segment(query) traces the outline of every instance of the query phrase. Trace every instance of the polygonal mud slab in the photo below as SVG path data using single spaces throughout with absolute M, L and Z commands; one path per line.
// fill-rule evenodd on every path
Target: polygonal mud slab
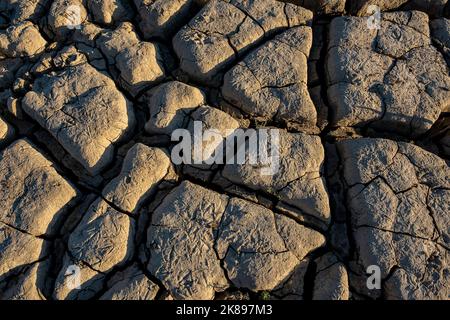
M 40 289 L 42 285 L 41 280 L 45 278 L 41 276 L 42 270 L 41 272 L 42 265 L 47 263 L 47 261 L 35 263 L 21 271 L 19 276 L 13 281 L 7 281 L 4 284 L 0 283 L 0 300 L 45 300 L 44 296 Z
M 54 299 L 88 299 L 93 297 L 103 286 L 106 274 L 114 268 L 122 266 L 132 257 L 134 249 L 135 221 L 127 215 L 112 208 L 103 199 L 97 199 L 89 208 L 78 226 L 71 234 L 68 243 L 68 250 L 62 267 L 56 280 Z
M 59 40 L 63 40 L 67 38 L 73 31 L 79 28 L 82 24 L 86 22 L 88 17 L 88 13 L 86 9 L 83 5 L 84 0 L 56 0 L 52 1 L 47 18 L 48 26 L 51 31 L 55 36 Z
M 128 152 L 125 158 L 120 175 L 115 178 L 108 183 L 103 190 L 102 194 L 105 199 L 121 210 L 130 213 L 135 213 L 147 198 L 153 194 L 160 181 L 168 174 L 170 163 L 170 158 L 163 150 L 156 148 L 151 148 L 141 144 L 135 144 Z
M 57 235 L 57 228 L 64 214 L 78 195 L 76 188 L 69 182 L 58 174 L 52 163 L 48 160 L 31 144 L 26 140 L 21 139 L 15 142 L 0 153 L 0 205 L 1 209 L 0 216 L 0 222 L 10 225 L 17 229 L 35 236 L 50 235 Z
M 289 218 L 277 215 L 265 208 L 247 201 L 222 195 L 189 182 L 184 182 L 171 192 L 153 214 L 151 227 L 149 228 L 147 246 L 151 252 L 148 270 L 161 280 L 175 298 L 182 299 L 213 299 L 214 293 L 225 290 L 229 285 L 226 274 L 235 286 L 257 291 L 273 289 L 283 281 L 309 252 L 323 245 L 325 239 L 320 233 L 304 227 Z M 221 268 L 220 260 L 224 259 L 224 269 Z
M 450 245 L 449 228 L 450 215 L 449 206 L 450 169 L 446 162 L 436 156 L 410 144 L 381 139 L 358 139 L 340 142 L 338 148 L 343 164 L 344 179 L 349 188 L 347 192 L 348 205 L 351 213 L 351 226 L 356 248 L 354 270 L 358 274 L 363 275 L 368 267 L 374 265 L 380 267 L 386 299 L 446 299 L 450 291 L 449 249 Z M 354 284 L 360 290 L 367 290 L 357 284 L 357 279 Z
M 45 7 L 49 2 L 51 0 L 29 0 L 25 1 L 21 0 L 5 0 L 0 3 L 0 11 L 4 13 L 14 24 L 26 20 L 34 20 L 41 15 L 44 11 Z
M 201 168 L 207 168 L 216 163 L 224 163 L 223 159 L 224 155 L 223 151 L 225 147 L 224 144 L 227 138 L 231 136 L 239 126 L 238 121 L 226 113 L 216 108 L 205 106 L 201 106 L 194 111 L 190 116 L 191 120 L 188 125 L 187 129 L 193 138 L 192 141 L 192 156 L 191 163 Z M 195 140 L 200 134 L 203 138 L 201 143 Z
M 447 66 L 441 54 L 431 44 L 428 16 L 418 11 L 389 13 L 383 14 L 379 30 L 368 27 L 368 18 L 344 17 L 335 18 L 330 25 L 330 40 L 327 60 L 328 90 L 328 99 L 333 109 L 333 124 L 337 126 L 351 126 L 362 127 L 367 126 L 415 137 L 427 132 L 436 121 L 441 113 L 450 110 L 450 79 Z
M 91 12 L 93 21 L 98 23 L 101 25 L 108 25 L 115 24 L 132 19 L 133 15 L 132 9 L 127 0 L 105 0 L 101 1 L 93 0 L 87 0 L 85 1 L 87 9 Z
M 151 253 L 148 269 L 153 275 L 157 277 L 176 299 L 213 299 L 216 291 L 224 291 L 229 285 L 214 249 L 215 230 L 220 222 L 221 216 L 227 204 L 228 197 L 184 181 L 180 186 L 173 190 L 153 213 L 151 225 L 148 231 L 147 245 Z
M 148 106 L 150 114 L 150 118 L 145 127 L 146 131 L 153 134 L 162 134 L 171 135 L 174 130 L 186 127 L 189 120 L 189 115 L 198 107 L 206 103 L 205 97 L 201 90 L 195 87 L 176 81 L 170 81 L 154 88 L 146 93 L 145 101 Z
M 22 101 L 23 109 L 43 127 L 49 131 L 67 151 L 93 175 L 100 173 L 113 159 L 114 151 L 114 143 L 121 139 L 125 134 L 133 129 L 135 120 L 133 110 L 130 104 L 117 88 L 112 80 L 86 63 L 68 67 L 63 70 L 38 78 L 33 85 L 33 90 L 27 93 Z
M 247 1 L 243 0 L 212 0 L 192 20 L 177 33 L 173 40 L 174 49 L 180 60 L 180 68 L 193 79 L 206 84 L 217 83 L 217 76 L 219 72 L 229 65 L 248 49 L 257 44 L 265 37 L 281 29 L 294 26 L 305 25 L 312 20 L 312 12 L 300 7 L 290 4 L 285 4 L 272 0 Z
M 146 87 L 161 81 L 165 75 L 164 67 L 161 55 L 158 46 L 151 42 L 140 41 L 136 33 L 132 24 L 128 22 L 124 22 L 114 30 L 104 32 L 96 41 L 99 48 L 106 57 L 110 65 L 115 67 L 118 71 L 117 81 L 134 96 Z
M 279 121 L 312 130 L 317 121 L 317 112 L 308 92 L 307 83 L 307 63 L 312 43 L 312 32 L 310 27 L 297 27 L 288 30 L 267 42 L 249 54 L 240 62 L 225 74 L 223 87 L 221 91 L 225 99 L 242 110 L 253 118 L 262 121 Z
M 276 148 L 278 152 L 269 154 L 271 161 L 271 171 L 264 173 L 267 167 L 250 163 L 249 148 L 244 149 L 246 153 L 246 161 L 243 165 L 238 163 L 225 165 L 221 175 L 232 183 L 250 188 L 257 191 L 263 191 L 276 197 L 282 202 L 297 209 L 302 214 L 306 214 L 321 223 L 330 223 L 330 212 L 329 201 L 322 173 L 322 168 L 325 155 L 321 142 L 320 137 L 299 133 L 289 133 L 283 130 L 273 130 L 279 134 L 279 139 L 277 145 L 271 145 L 271 148 Z M 250 139 L 250 146 L 256 142 Z M 259 135 L 255 132 L 254 139 Z
M 41 35 L 38 28 L 30 22 L 28 21 L 10 27 L 4 31 L 0 31 L 0 57 L 4 56 L 12 58 L 33 56 L 39 54 L 44 50 L 47 43 L 45 39 Z
M 274 214 L 271 210 L 244 200 L 231 198 L 228 203 L 219 227 L 216 245 L 218 256 L 222 259 L 229 278 L 237 288 L 245 288 L 256 291 L 273 290 L 292 273 L 293 269 L 303 260 L 308 253 L 322 246 L 325 242 L 325 237 L 316 231 L 309 229 L 282 215 Z
M 146 39 L 154 37 L 158 37 L 164 39 L 166 39 L 176 32 L 184 23 L 188 22 L 190 14 L 196 1 L 194 0 L 133 0 L 138 9 L 140 20 L 139 26 Z
M 100 298 L 100 300 L 153 300 L 156 296 L 160 288 L 148 278 L 139 268 L 135 263 L 122 272 L 118 272 L 109 282 L 108 286 L 109 288 Z
M 42 249 L 47 243 L 47 241 L 29 234 L 20 231 L 0 222 L 0 281 L 3 277 L 13 273 L 19 273 L 21 268 L 25 266 L 30 265 L 45 257 L 47 253 Z
M 348 281 L 348 274 L 345 265 L 341 262 L 332 254 L 330 252 L 316 260 L 316 273 L 314 282 L 313 297 L 314 300 L 348 300 L 350 295 Z

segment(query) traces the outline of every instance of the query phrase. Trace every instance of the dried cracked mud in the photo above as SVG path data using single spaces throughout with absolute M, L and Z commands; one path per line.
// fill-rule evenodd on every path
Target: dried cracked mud
M 288 0 L 1 0 L 0 5 L 0 299 L 134 299 L 285 299 L 289 300 L 448 299 L 450 295 L 450 4 L 447 0 Z M 198 120 L 207 128 L 215 128 L 223 140 L 230 130 L 279 129 L 279 169 L 271 175 L 261 175 L 262 168 L 249 163 L 239 164 L 175 164 L 170 154 L 176 146 L 170 136 L 181 127 L 193 133 Z M 379 267 L 380 287 L 368 288 L 369 268 Z M 381 9 L 377 27 L 373 29 L 373 5 Z M 204 146 L 207 157 L 221 143 L 216 141 Z

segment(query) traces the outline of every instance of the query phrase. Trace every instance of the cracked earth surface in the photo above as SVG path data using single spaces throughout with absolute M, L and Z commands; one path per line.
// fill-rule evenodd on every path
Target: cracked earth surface
M 450 295 L 450 3 L 446 0 L 288 0 L 3 0 L 0 4 L 0 299 L 286 299 L 290 300 L 407 299 L 447 299 Z M 261 168 L 250 164 L 173 164 L 171 132 L 182 127 L 193 133 L 195 121 L 201 121 L 205 128 L 215 128 L 224 140 L 228 130 L 260 128 L 279 129 L 280 168 L 272 175 L 261 175 Z M 366 284 L 368 266 L 380 266 L 381 289 L 370 290 Z M 382 10 L 379 29 L 368 28 L 370 4 Z M 77 7 L 78 21 L 74 28 L 66 12 Z M 207 157 L 219 145 L 214 141 L 204 146 Z M 78 274 L 79 287 L 73 287 L 73 270 Z

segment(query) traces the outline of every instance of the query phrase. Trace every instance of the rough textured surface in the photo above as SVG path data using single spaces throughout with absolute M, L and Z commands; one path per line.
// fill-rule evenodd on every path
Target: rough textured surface
M 6 14 L 12 23 L 17 23 L 28 19 L 33 20 L 37 18 L 42 14 L 46 4 L 50 1 L 48 0 L 30 0 L 26 1 L 18 0 L 5 0 L 0 3 L 0 10 Z
M 142 144 L 135 144 L 128 152 L 124 160 L 124 164 L 119 176 L 115 178 L 104 188 L 102 193 L 104 198 L 125 212 L 135 212 L 142 204 L 155 190 L 159 182 L 168 174 L 170 163 L 170 158 L 163 150 L 155 148 L 150 148 Z
M 324 180 L 321 176 L 321 172 L 324 158 L 324 151 L 319 137 L 309 135 L 300 133 L 296 134 L 291 134 L 284 131 L 280 131 L 279 144 L 279 155 L 280 161 L 278 170 L 272 175 L 262 175 L 259 165 L 250 165 L 247 157 L 247 163 L 243 165 L 234 164 L 225 166 L 221 175 L 226 179 L 236 184 L 246 186 L 258 191 L 263 191 L 275 196 L 281 201 L 298 209 L 303 213 L 311 216 L 327 223 L 330 219 L 330 211 L 329 202 Z
M 439 17 L 446 16 L 448 17 L 450 13 L 450 9 L 448 0 L 411 0 L 405 7 L 405 9 L 412 9 L 424 11 L 433 17 Z
M 282 0 L 282 1 L 291 3 L 311 10 L 318 15 L 334 15 L 341 14 L 345 13 L 346 9 L 345 7 L 348 0 Z
M 12 26 L 4 31 L 0 31 L 0 56 L 10 57 L 12 58 L 33 56 L 40 53 L 44 50 L 47 43 L 38 30 L 31 22 L 24 22 Z
M 290 26 L 305 24 L 311 20 L 312 13 L 302 8 L 288 4 L 286 6 L 279 2 L 270 0 L 256 1 L 230 0 L 231 1 L 215 0 L 209 2 L 198 15 L 177 33 L 173 40 L 174 49 L 180 60 L 180 68 L 194 79 L 203 82 L 208 82 L 214 80 L 215 76 L 247 49 L 261 41 L 266 35 L 271 34 L 278 29 Z
M 136 95 L 147 86 L 159 81 L 164 77 L 164 69 L 158 47 L 154 44 L 150 42 L 140 41 L 136 33 L 132 24 L 125 22 L 113 31 L 104 32 L 96 41 L 101 51 L 107 58 L 109 64 L 115 66 L 118 71 L 117 79 L 132 95 Z
M 45 75 L 36 80 L 33 86 L 33 91 L 28 92 L 22 101 L 23 109 L 43 127 L 49 131 L 74 158 L 93 174 L 97 174 L 112 161 L 114 149 L 113 143 L 117 141 L 128 131 L 133 129 L 134 123 L 134 112 L 127 100 L 117 89 L 111 79 L 99 72 L 87 63 L 69 67 L 52 75 Z
M 82 3 L 82 0 L 56 0 L 51 3 L 50 11 L 47 17 L 48 26 L 51 31 L 57 39 L 63 39 L 67 37 L 74 29 L 79 28 L 79 24 L 80 25 L 87 20 L 87 12 L 85 8 Z
M 366 28 L 367 20 L 364 18 L 337 18 L 332 21 L 327 65 L 329 87 L 328 98 L 334 110 L 333 124 L 340 126 L 370 126 L 410 136 L 417 136 L 426 132 L 438 120 L 440 113 L 448 111 L 450 107 L 450 79 L 447 66 L 442 56 L 431 44 L 428 22 L 428 18 L 425 13 L 413 12 L 389 13 L 383 14 L 380 31 Z
M 206 165 L 200 164 L 199 167 L 208 167 L 209 161 L 212 161 L 221 150 L 225 148 L 224 143 L 224 139 L 225 139 L 233 134 L 235 130 L 239 128 L 239 122 L 223 111 L 207 106 L 203 106 L 196 109 L 190 116 L 191 120 L 189 123 L 187 128 L 193 137 L 192 142 L 192 161 L 195 165 L 197 160 L 207 164 Z M 195 137 L 197 130 L 203 135 L 205 135 L 205 131 L 212 130 L 218 136 L 213 138 L 204 136 L 201 146 L 196 145 Z M 196 129 L 197 125 L 202 125 L 201 130 Z
M 178 128 L 183 128 L 187 126 L 188 116 L 196 108 L 205 104 L 205 98 L 203 93 L 197 88 L 177 81 L 173 81 L 160 85 L 148 92 L 146 102 L 148 106 L 150 114 L 150 118 L 145 127 L 147 132 L 157 134 L 165 134 L 169 135 Z
M 193 184 L 184 182 L 170 193 L 153 214 L 151 225 L 148 231 L 147 245 L 151 251 L 150 260 L 147 269 L 158 278 L 170 292 L 173 297 L 179 299 L 212 299 L 216 291 L 224 291 L 229 285 L 216 254 L 214 247 L 215 234 L 228 201 L 227 197 Z
M 20 231 L 0 222 L 0 280 L 9 273 L 15 272 L 22 267 L 36 262 L 43 256 L 43 252 L 41 250 L 46 240 L 44 240 Z
M 45 300 L 45 297 L 39 288 L 43 283 L 39 283 L 39 279 L 43 279 L 38 275 L 42 272 L 41 269 L 42 265 L 46 263 L 45 261 L 42 263 L 34 263 L 29 267 L 24 269 L 18 277 L 14 281 L 14 283 L 8 283 L 4 284 L 1 288 L 0 299 L 5 300 Z
M 219 258 L 224 259 L 225 268 L 230 279 L 236 287 L 242 287 L 257 291 L 274 289 L 282 281 L 286 279 L 300 261 L 311 251 L 323 245 L 326 239 L 319 233 L 304 227 L 292 220 L 283 216 L 276 215 L 268 209 L 239 199 L 231 199 L 228 203 L 219 228 L 217 244 L 216 245 Z
M 128 20 L 132 17 L 131 10 L 132 10 L 129 4 L 126 0 L 105 0 L 101 1 L 93 0 L 86 0 L 86 6 L 89 10 L 93 18 L 92 19 L 96 22 L 103 25 L 116 24 L 120 22 Z
M 1 118 L 0 119 L 0 145 L 4 144 L 9 140 L 10 140 L 14 133 L 14 129 L 5 121 Z
M 194 5 L 194 0 L 133 0 L 139 12 L 140 20 L 140 29 L 146 38 L 156 37 L 165 38 L 175 33 L 177 29 L 187 22 L 193 5 Z
M 313 298 L 315 300 L 349 300 L 349 295 L 348 278 L 347 271 L 344 264 L 338 261 L 334 255 L 330 254 L 327 254 L 316 260 L 317 266 L 314 285 Z
M 12 226 L 17 229 L 36 236 L 47 235 L 54 235 L 58 231 L 54 228 L 61 222 L 61 216 L 77 195 L 77 191 L 73 186 L 57 173 L 52 164 L 33 146 L 27 140 L 18 140 L 0 153 L 0 205 L 2 209 L 0 215 L 0 222 Z
M 100 300 L 153 300 L 156 296 L 160 288 L 154 283 L 141 271 L 137 265 L 133 265 L 122 272 L 117 273 L 114 278 L 110 280 L 111 284 L 109 289 L 100 298 Z
M 227 281 L 226 274 L 235 287 L 257 291 L 273 289 L 283 281 L 309 252 L 323 245 L 325 238 L 319 233 L 304 227 L 289 218 L 277 215 L 265 208 L 240 199 L 227 197 L 193 184 L 184 182 L 167 196 L 152 218 L 152 224 L 148 232 L 148 245 L 151 249 L 151 257 L 148 267 L 169 289 L 174 298 L 205 299 L 213 299 L 215 291 L 223 291 L 230 285 Z M 225 271 L 221 267 L 220 260 L 223 260 Z
M 305 294 L 309 294 L 305 290 L 305 282 L 306 274 L 310 265 L 310 261 L 309 258 L 305 258 L 305 259 L 301 261 L 289 275 L 284 282 L 277 286 L 272 292 L 271 298 L 276 299 L 293 301 L 291 300 L 306 300 Z
M 245 57 L 246 58 L 225 74 L 222 92 L 225 99 L 254 118 L 264 121 L 271 120 L 296 124 L 305 128 L 315 126 L 317 119 L 317 113 L 307 88 L 307 61 L 312 43 L 312 33 L 310 27 L 297 27 L 289 30 L 269 41 Z
M 240 300 L 287 300 L 448 299 L 450 292 L 450 182 L 450 29 L 450 2 L 446 0 L 0 0 L 0 300 L 157 300 L 190 299 Z M 370 287 L 376 277 L 377 266 L 381 288 Z
M 98 198 L 89 208 L 81 221 L 77 227 L 72 233 L 68 241 L 68 252 L 65 257 L 63 266 L 56 281 L 55 298 L 62 299 L 89 298 L 102 288 L 100 283 L 104 278 L 104 273 L 109 271 L 113 268 L 123 265 L 130 259 L 133 254 L 134 247 L 133 243 L 135 226 L 134 220 L 125 214 L 119 212 L 108 205 L 105 201 Z M 80 267 L 80 289 L 71 288 L 67 282 L 72 280 L 67 275 L 67 271 L 74 265 Z
M 338 144 L 340 155 L 344 160 L 344 179 L 349 186 L 348 197 L 353 237 L 357 244 L 355 255 L 355 272 L 360 272 L 371 265 L 378 265 L 381 270 L 386 297 L 394 299 L 446 299 L 449 293 L 449 263 L 448 194 L 450 170 L 447 164 L 439 158 L 410 144 L 380 139 L 359 139 Z

